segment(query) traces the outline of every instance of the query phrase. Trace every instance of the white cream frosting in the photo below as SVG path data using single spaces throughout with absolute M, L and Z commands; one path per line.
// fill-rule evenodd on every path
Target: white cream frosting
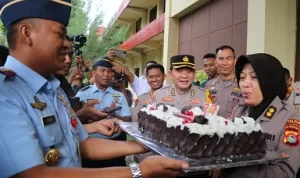
M 157 118 L 165 121 L 168 127 L 174 127 L 181 126 L 182 131 L 186 127 L 189 129 L 190 133 L 202 135 L 207 135 L 212 136 L 215 134 L 222 138 L 227 133 L 232 134 L 245 133 L 249 134 L 254 131 L 255 132 L 262 131 L 261 125 L 259 123 L 255 123 L 254 119 L 249 117 L 241 117 L 243 118 L 236 117 L 233 121 L 229 120 L 217 115 L 213 115 L 209 114 L 205 116 L 208 120 L 208 124 L 203 125 L 196 123 L 189 123 L 183 124 L 184 119 L 180 117 L 174 116 L 174 113 L 181 113 L 177 108 L 165 105 L 168 109 L 165 113 L 163 110 L 163 105 L 158 106 L 156 110 L 151 110 L 152 104 L 147 106 L 140 111 L 143 111 L 150 115 L 157 117 Z M 192 111 L 195 116 L 203 115 L 203 111 L 198 107 L 194 107 L 189 111 Z

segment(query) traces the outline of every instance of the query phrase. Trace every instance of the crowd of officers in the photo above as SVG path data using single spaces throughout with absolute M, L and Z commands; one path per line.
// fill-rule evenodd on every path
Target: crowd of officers
M 3 68 L 0 68 L 0 110 L 1 114 L 0 137 L 0 177 L 30 178 L 41 177 L 70 177 L 74 178 L 89 177 L 140 178 L 175 177 L 190 166 L 185 162 L 148 154 L 143 154 L 137 163 L 131 163 L 127 168 L 124 156 L 145 153 L 150 150 L 135 141 L 128 141 L 125 133 L 120 131 L 117 121 L 136 122 L 138 112 L 151 101 L 168 105 L 181 109 L 187 106 L 199 106 L 205 103 L 212 103 L 220 106 L 219 115 L 225 118 L 232 119 L 237 116 L 250 116 L 262 125 L 263 130 L 267 135 L 267 150 L 274 151 L 293 157 L 293 159 L 272 164 L 225 170 L 213 170 L 208 174 L 204 172 L 192 177 L 247 177 L 251 178 L 276 177 L 295 177 L 300 165 L 299 135 L 300 125 L 300 83 L 296 82 L 292 86 L 279 60 L 269 54 L 258 54 L 242 56 L 236 59 L 234 48 L 226 45 L 217 48 L 214 54 L 208 54 L 203 57 L 204 69 L 209 78 L 198 86 L 193 85 L 196 69 L 194 56 L 188 55 L 177 55 L 170 58 L 171 65 L 168 74 L 172 80 L 171 86 L 166 83 L 166 71 L 162 65 L 152 61 L 146 63 L 144 76 L 138 77 L 116 60 L 116 53 L 111 49 L 107 56 L 95 61 L 91 70 L 86 66 L 82 57 L 77 56 L 78 69 L 72 71 L 68 81 L 65 77 L 69 75 L 73 52 L 72 45 L 66 31 L 69 20 L 71 8 L 71 0 L 61 1 L 38 0 L 40 2 L 0 0 L 1 19 L 7 31 L 7 39 L 9 46 L 9 55 L 7 50 L 0 55 L 7 57 Z M 138 97 L 131 108 L 132 100 L 125 88 L 123 81 L 115 81 L 116 72 L 122 74 L 126 78 Z M 86 73 L 93 81 L 86 85 L 82 83 L 82 73 Z M 113 112 L 105 112 L 112 108 L 119 108 Z

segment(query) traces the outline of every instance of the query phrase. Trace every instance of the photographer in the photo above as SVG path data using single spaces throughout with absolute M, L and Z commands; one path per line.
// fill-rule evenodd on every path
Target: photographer
M 151 89 L 150 84 L 149 86 L 148 80 L 144 77 L 145 75 L 141 77 L 137 77 L 134 73 L 130 72 L 128 68 L 117 62 L 114 58 L 118 57 L 115 49 L 110 49 L 108 52 L 108 56 L 111 62 L 118 73 L 121 73 L 125 75 L 132 88 L 136 94 L 138 96 L 139 96 L 145 93 L 148 93 Z M 145 71 L 146 69 L 146 68 L 153 64 L 157 64 L 157 62 L 153 61 L 148 61 L 146 64 Z M 165 81 L 163 84 L 163 87 L 167 86 L 167 84 Z
M 78 69 L 80 68 L 74 67 L 72 70 L 68 80 L 68 82 L 71 86 L 74 93 L 77 94 L 79 90 L 89 85 L 91 84 L 89 83 L 83 83 L 83 79 L 84 79 L 83 73 Z
M 77 64 L 78 69 L 83 73 L 86 73 L 88 79 L 90 79 L 92 77 L 92 73 L 89 69 L 85 63 L 85 62 L 82 56 L 82 51 L 80 50 L 85 44 L 87 40 L 87 38 L 82 34 L 80 35 L 75 35 L 70 38 L 72 39 L 70 39 L 73 45 L 74 51 L 75 61 Z M 69 81 L 70 85 L 72 82 L 70 83 Z

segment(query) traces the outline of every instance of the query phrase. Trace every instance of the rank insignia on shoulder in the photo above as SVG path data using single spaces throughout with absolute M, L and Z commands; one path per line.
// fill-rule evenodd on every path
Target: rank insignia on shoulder
M 265 113 L 264 116 L 265 117 L 269 119 L 271 119 L 273 117 L 277 110 L 276 107 L 272 106 L 270 106 Z
M 84 91 L 88 89 L 89 88 L 90 88 L 89 84 L 88 86 L 86 86 L 81 89 L 80 90 L 80 91 Z
M 34 108 L 38 109 L 42 111 L 43 109 L 47 107 L 47 104 L 43 102 L 41 102 L 37 96 L 34 96 L 34 99 L 35 103 L 31 103 L 31 106 Z
M 171 95 L 174 96 L 175 96 L 175 88 L 172 88 L 171 91 Z
M 291 94 L 294 89 L 292 86 L 289 86 L 287 90 L 286 97 L 285 95 L 285 100 L 288 100 Z M 297 88 L 297 90 L 298 90 L 298 89 Z
M 240 91 L 240 88 L 239 87 L 235 87 L 234 90 L 235 91 Z
M 214 90 L 216 86 L 213 84 L 209 87 L 210 90 Z
M 5 68 L 0 68 L 0 73 L 5 75 L 9 77 L 13 77 L 17 74 L 15 72 L 9 69 Z
M 193 89 L 191 89 L 191 97 L 194 97 L 195 95 L 195 90 Z

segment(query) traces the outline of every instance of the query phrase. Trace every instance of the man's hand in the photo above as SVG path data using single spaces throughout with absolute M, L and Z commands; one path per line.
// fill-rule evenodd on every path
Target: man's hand
M 106 136 L 111 136 L 116 133 L 117 133 L 121 130 L 120 129 L 117 123 L 118 123 L 119 120 L 117 119 L 105 119 L 92 123 L 93 126 L 95 131 L 94 133 L 98 133 Z
M 80 72 L 79 68 L 75 67 L 74 67 L 71 72 L 70 77 L 70 78 L 74 78 L 76 75 L 80 74 Z
M 188 163 L 184 162 L 185 161 L 171 159 L 160 156 L 151 156 L 147 158 L 141 163 L 140 162 L 140 166 L 142 173 L 143 178 L 148 178 L 157 177 L 161 178 L 168 177 L 174 177 L 180 174 L 180 172 L 181 174 L 183 169 L 188 169 L 189 167 Z
M 76 56 L 75 59 L 76 64 L 77 63 L 80 68 L 84 65 L 85 65 L 84 60 L 82 56 Z
M 108 56 L 110 60 L 114 60 L 112 59 L 116 57 L 116 53 L 114 49 L 110 49 L 108 52 Z
M 96 100 L 91 100 L 87 102 L 87 103 L 83 105 L 83 108 L 76 113 L 78 117 L 79 117 L 81 121 L 84 120 L 89 120 L 98 121 L 107 117 L 108 115 L 109 114 L 100 111 L 95 108 L 95 105 L 100 103 L 100 101 L 95 99 Z

